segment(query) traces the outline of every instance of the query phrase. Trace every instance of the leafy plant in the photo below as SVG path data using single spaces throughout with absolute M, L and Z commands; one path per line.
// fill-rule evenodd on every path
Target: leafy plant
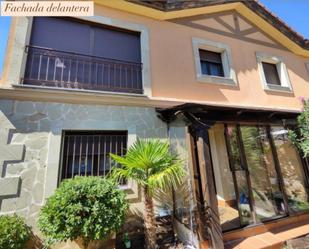
M 185 174 L 183 167 L 182 162 L 177 155 L 170 152 L 169 144 L 166 142 L 162 142 L 158 140 L 137 140 L 128 150 L 126 155 L 122 157 L 111 153 L 111 156 L 115 161 L 121 165 L 121 167 L 115 167 L 112 172 L 113 178 L 120 180 L 124 178 L 136 181 L 143 188 L 145 210 L 144 215 L 146 239 L 146 245 L 148 249 L 154 249 L 156 246 L 156 230 L 153 199 L 154 190 L 159 189 L 168 189 L 179 184 Z
M 128 233 L 125 233 L 123 237 L 124 244 L 125 243 L 130 242 L 130 239 Z
M 309 100 L 303 100 L 305 99 L 302 100 L 304 107 L 303 112 L 298 116 L 297 121 L 297 132 L 295 131 L 290 130 L 289 132 L 289 136 L 295 146 L 296 146 L 302 151 L 305 158 L 309 156 Z
M 20 217 L 16 215 L 11 216 L 5 215 L 1 216 L 0 217 L 0 248 L 7 249 L 24 249 L 27 243 L 31 236 L 31 229 L 30 227 L 26 225 L 25 220 Z
M 110 179 L 99 177 L 76 177 L 73 179 L 63 181 L 55 192 L 47 201 L 45 205 L 42 209 L 39 218 L 39 227 L 41 231 L 46 238 L 47 245 L 68 240 L 75 240 L 82 237 L 85 248 L 87 248 L 90 242 L 96 240 L 104 240 L 112 233 L 120 228 L 123 224 L 125 219 L 125 215 L 128 205 L 126 201 L 124 192 L 118 189 L 117 184 Z

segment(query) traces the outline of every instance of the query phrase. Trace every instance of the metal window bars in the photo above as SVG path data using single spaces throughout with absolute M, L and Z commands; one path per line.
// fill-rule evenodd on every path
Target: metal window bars
M 62 160 L 60 174 L 60 180 L 72 178 L 75 176 L 106 176 L 111 171 L 112 167 L 117 167 L 118 165 L 110 158 L 110 153 L 116 154 L 122 156 L 126 153 L 127 143 L 127 132 L 118 131 L 116 132 L 84 132 L 86 131 L 78 132 L 71 132 L 67 131 L 64 134 L 62 149 Z M 123 179 L 120 184 L 124 185 L 126 183 Z

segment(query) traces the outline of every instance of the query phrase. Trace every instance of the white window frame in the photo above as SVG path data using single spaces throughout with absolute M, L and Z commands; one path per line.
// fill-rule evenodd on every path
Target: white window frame
M 237 79 L 235 71 L 232 65 L 232 60 L 231 51 L 230 47 L 225 44 L 217 42 L 207 40 L 199 38 L 192 38 L 193 51 L 194 55 L 196 74 L 197 81 L 202 82 L 209 83 L 213 83 L 222 85 L 237 86 Z M 222 54 L 221 55 L 224 77 L 208 75 L 203 74 L 200 61 L 200 55 L 199 51 L 200 49 L 218 53 Z
M 288 73 L 286 66 L 282 57 L 264 53 L 262 52 L 256 52 L 256 56 L 258 65 L 258 68 L 262 84 L 263 89 L 267 91 L 288 92 L 293 92 L 292 87 Z M 262 63 L 264 62 L 276 65 L 277 71 L 279 76 L 280 82 L 281 85 L 267 84 L 265 74 Z

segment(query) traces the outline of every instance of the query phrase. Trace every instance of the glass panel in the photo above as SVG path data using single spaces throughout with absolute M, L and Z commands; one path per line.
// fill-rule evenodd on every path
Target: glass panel
M 217 76 L 224 77 L 222 65 L 217 63 L 214 63 L 207 61 L 202 60 L 200 61 L 201 65 L 202 74 L 206 75 Z
M 217 149 L 211 151 L 213 160 L 213 168 L 214 172 L 217 195 L 219 216 L 222 230 L 225 231 L 235 229 L 241 226 L 239 217 L 237 196 L 236 195 L 234 185 L 233 173 L 230 169 L 224 134 L 224 126 L 217 124 L 211 129 L 210 138 L 210 146 Z
M 235 173 L 237 184 L 237 188 L 239 195 L 238 205 L 241 218 L 241 225 L 247 225 L 253 223 L 253 219 L 252 214 L 250 208 L 250 202 L 249 193 L 246 176 L 246 172 L 244 171 L 236 171 Z
M 240 218 L 240 222 L 242 226 L 252 223 L 253 219 L 250 207 L 250 201 L 248 185 L 247 176 L 242 163 L 237 128 L 235 125 L 230 125 L 226 127 L 226 137 L 227 139 L 230 158 L 231 170 L 234 176 L 234 187 L 236 192 L 237 200 L 237 205 L 239 210 Z
M 187 225 L 189 228 L 192 224 L 193 220 L 191 220 L 192 216 L 191 210 L 192 208 L 190 201 L 190 194 L 191 188 L 187 181 L 184 181 L 182 185 L 181 184 L 175 192 L 174 198 L 175 200 L 174 206 L 175 204 L 175 215 L 178 220 L 179 221 L 183 224 Z M 155 191 L 155 199 L 162 204 L 158 204 L 161 209 L 164 209 L 164 206 L 168 203 L 168 199 L 171 199 L 171 204 L 173 201 L 173 197 L 169 195 L 172 194 L 168 192 L 164 193 L 161 191 Z M 171 207 L 174 205 L 170 205 Z
M 210 75 L 210 72 L 208 66 L 208 62 L 201 60 L 201 66 L 202 74 L 206 75 Z
M 260 128 L 252 126 L 241 126 L 241 132 L 245 155 L 247 162 L 251 183 L 252 192 L 255 206 L 256 218 L 259 221 L 271 218 L 284 213 L 284 208 L 282 194 L 279 188 L 278 180 L 270 147 L 265 128 Z
M 211 75 L 215 76 L 219 76 L 221 77 L 225 76 L 223 74 L 222 65 L 217 63 L 209 63 Z
M 240 156 L 239 145 L 237 137 L 237 130 L 235 125 L 228 125 L 226 129 L 226 135 L 228 140 L 228 144 L 230 152 L 231 168 L 232 166 L 233 170 L 241 170 L 242 168 L 241 160 Z
M 308 210 L 309 208 L 308 196 L 305 181 L 305 177 L 301 160 L 297 151 L 289 139 L 287 135 L 287 131 L 282 127 L 276 126 L 278 127 L 272 127 L 271 132 L 276 148 L 284 181 L 285 189 L 288 199 L 288 204 L 290 209 L 295 212 L 300 211 Z

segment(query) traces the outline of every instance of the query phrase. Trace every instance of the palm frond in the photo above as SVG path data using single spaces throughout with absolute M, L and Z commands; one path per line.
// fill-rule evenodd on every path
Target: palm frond
M 148 182 L 149 189 L 152 191 L 153 189 L 158 188 L 164 190 L 165 190 L 172 186 L 175 187 L 180 183 L 185 175 L 185 172 L 183 166 L 180 161 L 176 161 L 175 163 L 164 168 L 160 171 L 154 174 L 149 177 L 147 182 Z
M 172 154 L 170 151 L 169 143 L 158 140 L 140 140 L 138 139 L 128 150 L 125 156 L 122 157 L 111 153 L 111 158 L 118 163 L 121 167 L 113 169 L 112 174 L 113 178 L 120 179 L 130 179 L 134 180 L 140 184 L 145 186 L 146 185 L 151 189 L 158 188 L 165 189 L 169 184 L 173 186 L 180 182 L 185 173 L 183 167 L 183 163 L 178 157 L 178 155 Z

